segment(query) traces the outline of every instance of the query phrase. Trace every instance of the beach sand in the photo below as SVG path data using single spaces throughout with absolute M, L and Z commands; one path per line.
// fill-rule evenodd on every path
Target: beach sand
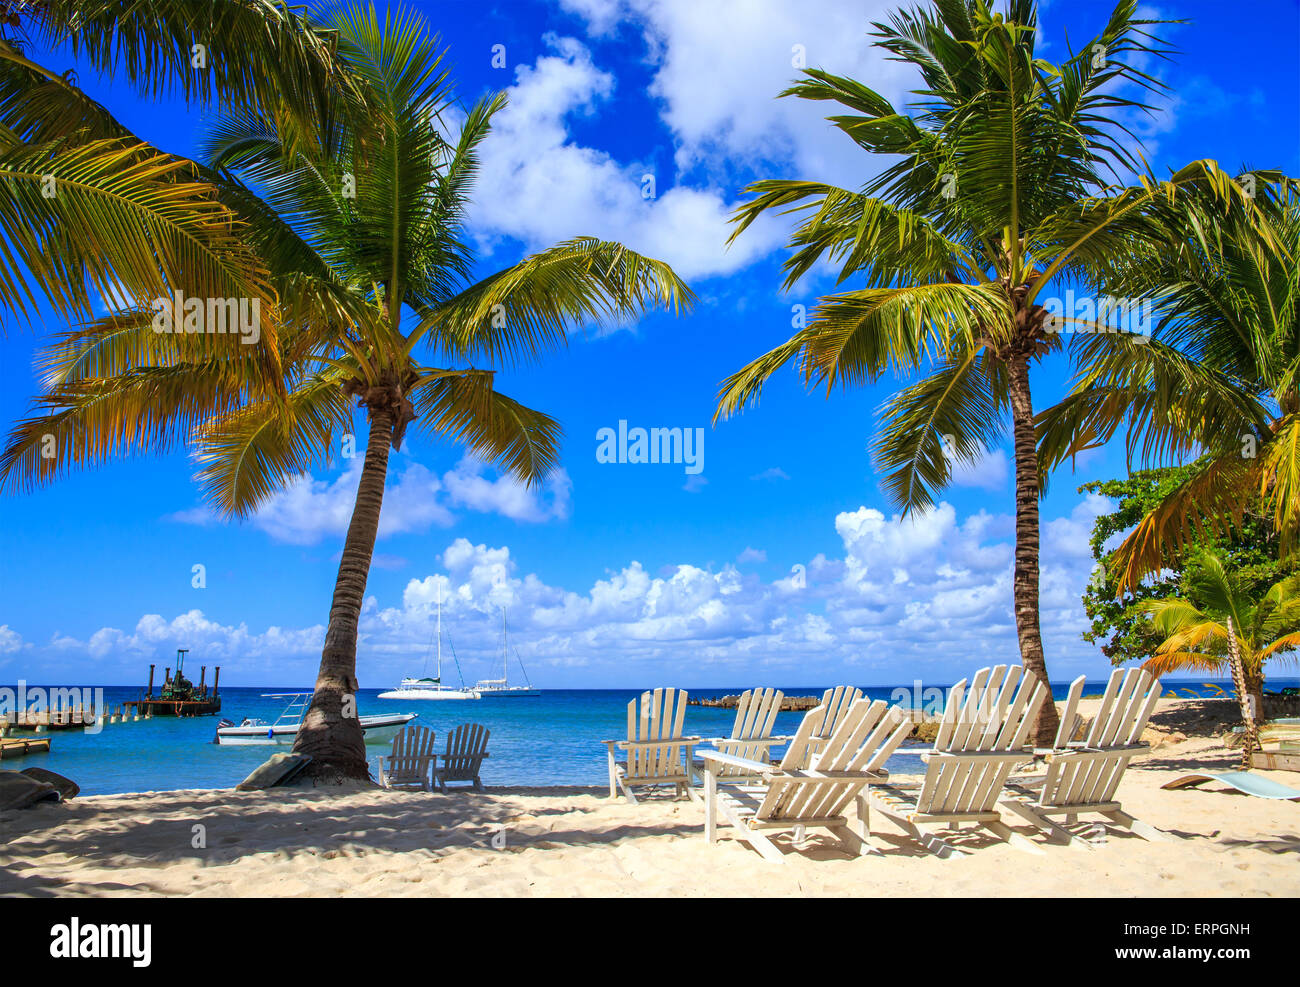
M 1024 853 L 970 827 L 948 832 L 945 838 L 971 855 L 946 861 L 930 856 L 877 813 L 871 843 L 884 854 L 851 859 L 825 832 L 815 831 L 801 850 L 783 836 L 784 864 L 768 864 L 723 824 L 716 846 L 704 841 L 702 804 L 650 793 L 639 806 L 608 798 L 604 788 L 528 788 L 435 794 L 365 790 L 180 791 L 81 798 L 0 815 L 0 895 L 297 896 L 686 896 L 850 895 L 928 897 L 957 896 L 1300 896 L 1300 803 L 1262 800 L 1216 790 L 1161 791 L 1160 784 L 1198 768 L 1235 770 L 1238 757 L 1214 738 L 1165 736 L 1159 746 L 1135 759 L 1119 789 L 1126 811 L 1181 839 L 1157 844 L 1113 831 L 1096 849 L 1044 846 L 1045 856 Z M 1163 700 L 1165 724 L 1189 719 L 1185 702 Z M 1300 776 L 1286 772 L 1261 773 L 1298 788 Z M 1041 843 L 1041 837 L 1007 813 L 1007 823 Z

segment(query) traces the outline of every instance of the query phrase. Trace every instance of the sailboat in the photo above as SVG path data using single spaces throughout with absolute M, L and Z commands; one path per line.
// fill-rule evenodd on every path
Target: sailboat
M 432 678 L 426 677 L 402 679 L 397 689 L 378 694 L 380 699 L 423 700 L 476 700 L 480 698 L 478 691 L 465 689 L 463 682 L 460 689 L 451 688 L 442 684 L 441 679 L 441 582 L 438 586 L 436 641 L 436 676 Z
M 533 697 L 539 695 L 539 690 L 532 687 L 530 682 L 526 685 L 508 685 L 508 634 L 505 607 L 502 611 L 502 657 L 503 671 L 501 679 L 482 679 L 475 684 L 474 691 L 487 698 L 524 697 Z M 520 658 L 519 662 L 527 683 L 527 674 Z

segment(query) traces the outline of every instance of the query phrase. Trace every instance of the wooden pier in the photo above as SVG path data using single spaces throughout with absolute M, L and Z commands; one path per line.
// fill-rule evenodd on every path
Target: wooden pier
M 35 753 L 49 753 L 51 746 L 51 741 L 47 738 L 39 738 L 37 739 L 0 739 L 0 760 L 19 757 Z

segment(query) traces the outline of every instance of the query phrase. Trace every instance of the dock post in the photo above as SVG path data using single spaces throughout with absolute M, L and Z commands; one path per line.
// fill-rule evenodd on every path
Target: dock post
M 150 667 L 149 680 L 146 699 L 152 698 L 152 688 L 155 670 L 155 665 L 151 663 Z

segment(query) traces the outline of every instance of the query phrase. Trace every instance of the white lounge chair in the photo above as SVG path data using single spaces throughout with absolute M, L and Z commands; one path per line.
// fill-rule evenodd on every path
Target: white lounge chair
M 430 728 L 418 725 L 409 725 L 393 737 L 390 755 L 377 757 L 379 784 L 385 788 L 419 788 L 425 791 L 431 790 L 430 778 L 431 766 L 436 758 L 433 748 L 435 735 Z
M 1081 813 L 1097 813 L 1112 824 L 1154 841 L 1168 841 L 1172 837 L 1125 813 L 1114 795 L 1132 756 L 1149 748 L 1140 739 L 1163 688 L 1148 672 L 1136 668 L 1125 671 L 1119 668 L 1112 673 L 1098 711 L 1082 741 L 1073 741 L 1072 725 L 1085 682 L 1083 675 L 1072 682 L 1058 734 L 1051 752 L 1046 754 L 1047 768 L 1045 778 L 1012 783 L 1002 805 L 1048 833 L 1048 842 L 1092 848 L 1092 844 L 1052 821 L 1051 816 L 1065 816 L 1066 825 L 1074 824 Z
M 784 696 L 780 690 L 770 689 L 746 690 L 740 697 L 730 735 L 725 738 L 707 738 L 716 750 L 745 760 L 771 764 L 770 748 L 775 744 L 790 739 L 786 737 L 773 737 L 772 730 Z M 734 766 L 725 764 L 719 766 L 717 777 L 720 782 L 730 784 L 755 779 L 752 773 Z
M 884 702 L 859 700 L 845 710 L 833 734 L 825 740 L 810 768 L 801 767 L 802 755 L 827 713 L 822 706 L 807 713 L 779 767 L 715 751 L 702 752 L 705 763 L 705 837 L 711 843 L 716 841 L 716 817 L 719 809 L 740 834 L 764 859 L 781 863 L 783 854 L 767 835 L 768 831 L 793 829 L 800 841 L 806 828 L 824 828 L 836 835 L 855 856 L 874 851 L 867 842 L 868 820 L 863 788 L 889 778 L 883 765 L 912 730 L 912 722 L 903 711 Z M 761 781 L 753 786 L 719 788 L 720 774 L 729 768 L 758 777 Z M 850 821 L 845 812 L 850 802 L 855 803 L 856 818 Z
M 627 705 L 628 731 L 626 740 L 607 740 L 610 797 L 615 798 L 620 788 L 630 804 L 637 804 L 633 788 L 674 784 L 678 796 L 684 793 L 692 800 L 699 801 L 693 789 L 693 751 L 703 738 L 683 736 L 682 731 L 688 696 L 687 691 L 661 688 L 642 693 L 640 700 L 633 700 Z M 618 751 L 624 752 L 626 760 L 618 761 Z
M 932 751 L 926 754 L 926 774 L 920 785 L 886 784 L 869 789 L 872 804 L 931 852 L 942 858 L 965 855 L 933 834 L 920 829 L 921 824 L 975 823 L 1015 846 L 1033 853 L 1043 853 L 1034 843 L 1004 825 L 995 805 L 1013 768 L 1032 757 L 1026 742 L 1048 690 L 1019 666 L 979 669 L 968 688 L 965 678 L 952 687 Z
M 801 742 L 797 753 L 790 762 L 803 767 L 809 767 L 825 741 L 833 732 L 854 704 L 862 698 L 862 692 L 859 688 L 842 686 L 825 690 L 820 703 L 816 709 L 821 711 L 821 721 L 813 722 L 811 734 Z M 796 749 L 792 747 L 787 749 L 787 754 Z
M 433 766 L 432 776 L 440 791 L 445 793 L 447 782 L 470 782 L 476 791 L 482 791 L 482 785 L 479 777 L 482 761 L 488 757 L 487 744 L 490 733 L 487 727 L 477 724 L 462 724 L 454 729 L 447 737 L 446 751 L 442 756 L 442 764 Z

